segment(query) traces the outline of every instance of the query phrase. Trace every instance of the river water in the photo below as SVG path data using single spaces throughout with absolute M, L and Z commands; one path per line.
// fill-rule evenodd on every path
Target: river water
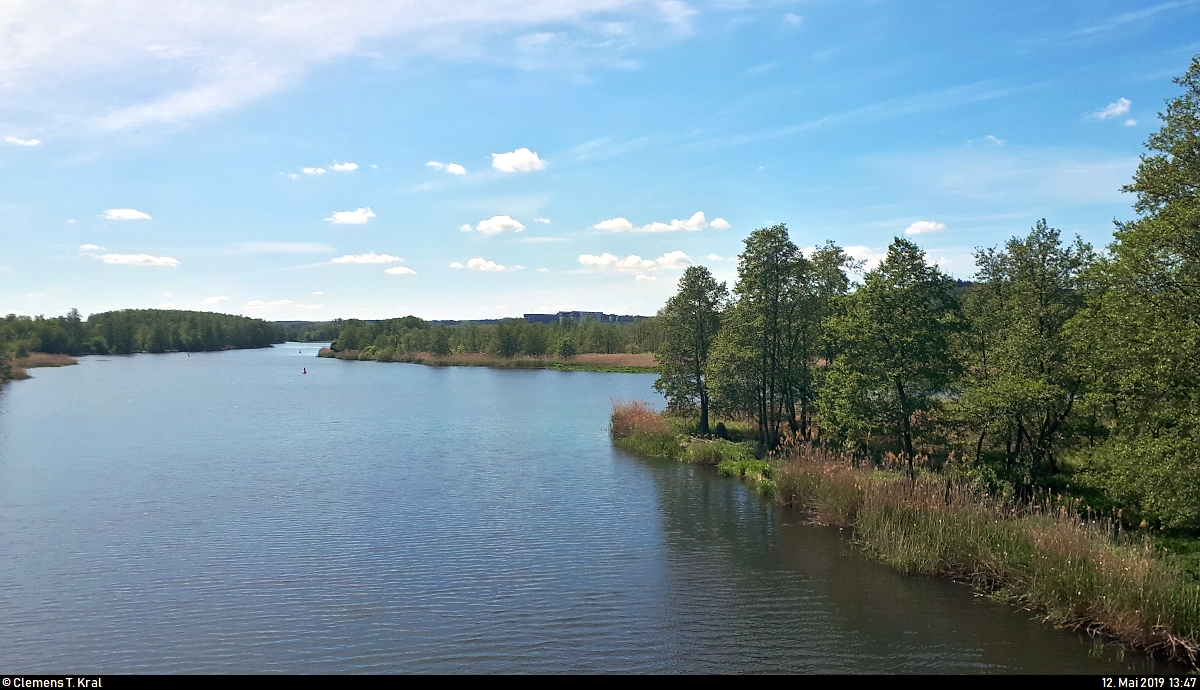
M 288 344 L 265 350 L 84 358 L 80 366 L 33 370 L 34 377 L 0 389 L 0 668 L 9 673 L 311 673 L 782 672 L 805 673 L 1110 673 L 1172 670 L 1135 655 L 1095 654 L 1093 640 L 1030 620 L 1032 615 L 973 595 L 966 587 L 935 579 L 901 576 L 857 554 L 839 530 L 809 525 L 709 468 L 638 458 L 612 448 L 605 428 L 612 398 L 643 398 L 660 404 L 649 375 L 431 367 L 317 359 L 317 345 Z

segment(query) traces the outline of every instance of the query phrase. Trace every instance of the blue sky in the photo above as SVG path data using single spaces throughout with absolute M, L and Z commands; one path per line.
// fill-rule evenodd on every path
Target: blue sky
M 784 222 L 800 247 L 834 240 L 860 258 L 877 259 L 895 235 L 914 239 L 948 274 L 971 277 L 973 250 L 1026 232 L 1039 219 L 1102 247 L 1110 241 L 1113 221 L 1132 218 L 1132 196 L 1123 193 L 1161 110 L 1200 47 L 1200 1 L 948 3 L 569 0 L 485 2 L 121 2 L 16 0 L 0 6 L 0 312 L 52 315 L 136 307 L 200 309 L 277 319 L 384 318 L 413 314 L 427 318 L 491 318 L 572 308 L 651 315 L 665 302 L 687 264 L 704 264 L 732 286 L 742 241 L 756 228 Z

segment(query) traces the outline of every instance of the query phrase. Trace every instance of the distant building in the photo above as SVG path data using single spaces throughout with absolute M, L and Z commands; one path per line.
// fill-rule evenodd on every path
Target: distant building
M 580 323 L 587 318 L 597 322 L 618 324 L 623 323 L 633 323 L 639 319 L 647 318 L 642 316 L 607 314 L 602 312 L 582 311 L 561 311 L 554 314 L 524 314 L 524 320 L 528 323 L 561 323 L 568 318 Z

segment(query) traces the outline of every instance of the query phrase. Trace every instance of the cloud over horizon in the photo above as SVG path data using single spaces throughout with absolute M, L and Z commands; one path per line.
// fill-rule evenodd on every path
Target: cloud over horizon
M 1111 103 L 1107 106 L 1087 116 L 1088 119 L 1103 120 L 1122 115 L 1128 113 L 1131 107 L 1131 101 L 1122 97 L 1116 103 Z
M 932 221 L 917 221 L 908 226 L 904 232 L 907 235 L 914 235 L 925 234 L 940 231 L 946 229 L 946 224 Z
M 493 158 L 492 167 L 497 170 L 508 173 L 517 172 L 529 172 L 546 169 L 545 163 L 538 155 L 527 148 L 520 148 L 512 152 L 500 154 L 491 154 Z
M 690 265 L 691 261 L 687 254 L 681 250 L 677 250 L 663 254 L 657 260 L 644 259 L 637 255 L 629 255 L 623 259 L 608 252 L 599 255 L 583 254 L 578 257 L 578 262 L 585 267 L 622 272 L 633 272 L 662 269 L 678 269 Z
M 593 225 L 594 229 L 611 232 L 653 233 L 684 231 L 697 231 L 707 228 L 711 228 L 721 230 L 731 228 L 730 224 L 722 218 L 716 218 L 711 222 L 707 221 L 703 212 L 698 211 L 687 220 L 673 220 L 669 223 L 653 222 L 640 227 L 636 227 L 624 217 L 620 217 L 602 221 Z
M 375 213 L 368 207 L 366 208 L 359 208 L 354 211 L 347 211 L 335 212 L 326 220 L 336 224 L 353 224 L 358 225 L 367 223 L 369 219 L 377 217 Z
M 480 221 L 474 229 L 476 231 L 491 236 L 505 231 L 517 233 L 522 232 L 526 229 L 524 225 L 507 215 L 497 215 L 488 219 Z M 472 227 L 467 223 L 459 227 L 462 232 L 468 232 L 472 231 Z
M 142 220 L 140 219 L 150 220 L 151 216 L 143 212 L 134 209 L 126 208 L 124 209 L 110 209 L 103 212 L 103 218 L 110 220 Z
M 365 254 L 352 255 L 348 254 L 341 257 L 334 258 L 330 261 L 335 264 L 376 264 L 385 263 L 402 262 L 404 259 L 386 254 L 378 254 L 374 252 L 364 253 Z
M 476 257 L 470 259 L 465 266 L 461 263 L 456 261 L 450 264 L 451 268 L 459 269 L 464 268 L 488 272 L 509 272 L 523 270 L 525 266 L 516 265 L 509 267 L 504 266 L 493 261 L 484 259 L 481 257 Z
M 453 163 L 443 163 L 436 161 L 429 161 L 426 166 L 455 175 L 459 176 L 467 174 L 467 170 L 461 165 Z
M 165 256 L 159 257 L 146 254 L 107 254 L 96 257 L 107 264 L 120 265 L 155 266 L 167 266 L 171 267 L 178 266 L 180 263 L 177 259 Z

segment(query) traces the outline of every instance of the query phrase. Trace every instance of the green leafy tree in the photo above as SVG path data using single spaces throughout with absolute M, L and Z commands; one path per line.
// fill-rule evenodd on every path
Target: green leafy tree
M 1151 135 L 1132 183 L 1122 189 L 1137 194 L 1136 220 L 1118 224 L 1110 249 L 1085 276 L 1089 285 L 1087 305 L 1071 325 L 1087 350 L 1095 381 L 1090 401 L 1101 412 L 1110 437 L 1093 451 L 1091 471 L 1114 497 L 1143 512 L 1149 519 L 1171 527 L 1200 527 L 1200 366 L 1200 250 L 1200 56 L 1194 57 L 1188 73 L 1175 80 L 1184 93 L 1168 102 L 1161 129 Z
M 710 399 L 705 373 L 710 351 L 721 324 L 721 312 L 728 297 L 728 291 L 724 283 L 717 283 L 708 269 L 702 266 L 690 266 L 679 281 L 679 291 L 669 299 L 659 314 L 662 326 L 662 337 L 657 357 L 660 368 L 660 376 L 653 386 L 666 396 L 672 408 L 700 408 L 699 432 L 708 435 Z
M 774 449 L 779 443 L 792 386 L 789 376 L 787 331 L 798 261 L 803 258 L 798 249 L 790 240 L 785 225 L 777 225 L 754 231 L 746 240 L 738 270 L 739 278 L 734 290 L 738 306 L 723 325 L 715 348 L 720 354 L 709 366 L 708 378 L 717 385 L 719 403 L 728 410 L 747 410 L 757 423 L 760 445 Z
M 874 430 L 893 433 L 910 464 L 914 454 L 914 416 L 937 406 L 938 400 L 958 373 L 950 353 L 950 339 L 958 327 L 957 302 L 952 293 L 954 281 L 926 262 L 924 252 L 910 241 L 895 238 L 880 266 L 864 275 L 864 285 L 847 297 L 845 314 L 828 319 L 826 326 L 841 352 L 831 366 L 828 378 L 829 401 L 822 414 L 850 440 L 861 443 Z
M 1079 276 L 1093 258 L 1092 248 L 1077 237 L 1073 246 L 1063 246 L 1059 232 L 1040 220 L 1025 238 L 1011 238 L 1002 249 L 989 248 L 976 251 L 977 282 L 964 299 L 964 315 L 970 328 L 961 337 L 967 367 L 966 392 L 959 398 L 956 413 L 971 422 L 978 436 L 974 447 L 978 458 L 989 435 L 995 444 L 1003 444 L 1004 459 L 1010 469 L 1018 460 L 1033 469 L 1046 462 L 1052 472 L 1058 471 L 1056 452 L 1068 429 L 1068 421 L 1086 389 L 1085 373 L 1080 363 L 1080 354 L 1065 327 L 1082 306 Z

